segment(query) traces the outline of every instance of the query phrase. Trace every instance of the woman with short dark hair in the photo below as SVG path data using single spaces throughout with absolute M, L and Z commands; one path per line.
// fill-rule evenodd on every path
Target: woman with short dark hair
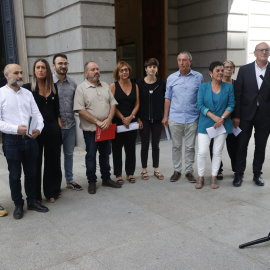
M 159 180 L 163 180 L 164 176 L 160 173 L 159 168 L 159 156 L 160 152 L 159 145 L 162 130 L 163 130 L 162 120 L 164 115 L 164 98 L 166 89 L 166 85 L 164 80 L 157 76 L 159 64 L 158 60 L 154 58 L 149 58 L 151 59 L 146 60 L 144 64 L 146 75 L 147 76 L 137 81 L 138 86 L 140 95 L 140 107 L 138 115 L 138 120 L 140 129 L 141 145 L 141 157 L 142 169 L 141 178 L 144 180 L 148 180 L 149 178 L 147 171 L 147 166 L 149 146 L 150 136 L 151 133 L 152 155 L 153 164 L 154 172 L 154 176 Z
M 221 160 L 223 147 L 228 133 L 232 133 L 232 123 L 230 115 L 234 108 L 235 104 L 233 87 L 231 84 L 222 82 L 224 70 L 223 62 L 215 61 L 209 65 L 209 74 L 212 80 L 199 86 L 197 105 L 200 112 L 198 127 L 198 153 L 197 157 L 198 175 L 198 179 L 195 188 L 200 189 L 204 186 L 204 173 L 206 165 L 206 162 L 209 151 L 210 138 L 206 129 L 211 127 L 218 128 L 222 125 L 224 126 L 226 132 L 215 137 L 213 147 L 212 171 L 211 182 L 211 188 L 216 189 L 219 187 L 217 183 L 217 175 Z
M 33 69 L 32 83 L 25 84 L 23 87 L 31 91 L 33 95 L 44 120 L 44 127 L 41 133 L 36 139 L 39 147 L 39 154 L 37 162 L 37 200 L 42 201 L 41 191 L 42 165 L 43 149 L 44 151 L 43 187 L 44 195 L 49 202 L 53 203 L 58 197 L 61 192 L 61 186 L 62 176 L 60 160 L 61 156 L 61 145 L 62 141 L 61 134 L 61 124 L 59 108 L 59 101 L 57 91 L 57 87 L 54 83 L 49 63 L 44 59 L 38 59 L 34 62 Z

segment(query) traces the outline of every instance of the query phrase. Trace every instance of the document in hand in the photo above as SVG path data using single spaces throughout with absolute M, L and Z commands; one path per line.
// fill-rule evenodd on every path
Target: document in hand
M 220 127 L 215 129 L 214 127 L 206 128 L 206 130 L 210 138 L 213 138 L 221 134 L 226 133 L 226 129 L 224 127 L 222 123 Z
M 165 130 L 166 134 L 168 140 L 172 139 L 171 138 L 169 130 L 169 127 L 167 126 L 165 126 Z
M 28 123 L 27 130 L 26 134 L 28 135 L 32 135 L 32 131 L 35 129 L 36 129 L 38 122 L 38 120 L 36 116 L 34 115 L 30 115 L 29 118 Z
M 234 126 L 232 131 L 235 136 L 238 136 L 241 132 L 242 131 L 238 126 L 236 129 Z
M 102 128 L 98 126 L 97 127 L 96 131 L 95 142 L 102 141 L 106 140 L 115 139 L 116 124 L 111 124 L 108 129 L 104 130 L 102 130 Z
M 138 122 L 133 122 L 129 124 L 129 128 L 125 128 L 127 127 L 124 125 L 117 126 L 117 133 L 126 132 L 128 131 L 135 130 L 139 129 L 139 126 Z

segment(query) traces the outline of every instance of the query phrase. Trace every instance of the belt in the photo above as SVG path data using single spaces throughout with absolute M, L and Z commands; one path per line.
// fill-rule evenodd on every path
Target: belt
M 3 133 L 4 136 L 7 137 L 16 139 L 20 138 L 21 139 L 25 139 L 29 136 L 24 135 L 20 135 L 10 134 Z

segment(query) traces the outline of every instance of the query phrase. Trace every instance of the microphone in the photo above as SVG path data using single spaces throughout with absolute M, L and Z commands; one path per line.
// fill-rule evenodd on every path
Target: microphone
M 270 88 L 270 83 L 269 82 L 266 78 L 261 75 L 259 76 Z

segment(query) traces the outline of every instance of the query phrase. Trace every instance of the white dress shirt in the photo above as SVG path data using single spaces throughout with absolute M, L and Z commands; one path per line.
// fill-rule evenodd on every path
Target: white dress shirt
M 261 74 L 264 77 L 265 76 L 266 68 L 268 64 L 268 63 L 262 68 L 260 68 L 257 64 L 255 60 L 255 70 L 258 87 L 258 89 L 259 91 L 263 81 L 260 77 Z
M 41 132 L 44 126 L 43 122 L 43 118 L 40 112 L 32 94 L 30 91 L 22 87 L 16 92 L 11 88 L 6 85 L 0 89 L 0 131 L 7 134 L 13 134 L 18 135 L 17 131 L 19 125 L 28 125 L 29 117 L 31 115 L 36 115 L 38 121 L 37 128 Z

